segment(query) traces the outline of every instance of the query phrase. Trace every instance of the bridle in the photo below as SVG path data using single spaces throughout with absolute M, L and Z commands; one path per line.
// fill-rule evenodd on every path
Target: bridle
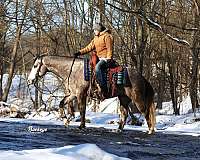
M 57 99 L 58 96 L 54 95 L 54 91 L 55 93 L 59 88 L 58 86 L 53 92 L 49 90 L 47 86 L 44 84 L 42 85 L 46 88 L 44 89 L 40 87 L 40 86 L 35 83 L 39 81 L 37 80 L 43 76 L 42 74 L 41 76 L 39 75 L 42 65 L 44 65 L 42 61 L 43 61 L 43 57 L 45 56 L 38 56 L 40 57 L 36 57 L 35 60 L 35 61 L 40 58 L 39 65 L 40 65 L 37 71 L 35 76 L 35 80 L 33 84 L 36 89 L 41 93 L 45 93 L 43 92 L 46 91 L 50 93 L 50 95 L 53 95 L 51 96 Z
M 36 82 L 39 80 L 37 79 L 43 77 L 39 75 L 41 68 L 43 64 L 42 62 L 43 58 L 43 56 L 39 56 L 41 57 L 37 57 L 36 56 L 35 61 L 40 58 L 39 67 L 37 70 L 35 77 L 35 80 L 33 84 L 36 89 L 40 92 L 43 93 L 43 89 L 41 88 L 37 85 L 36 86 Z
M 35 59 L 37 60 L 39 58 L 40 58 L 39 68 L 38 69 L 36 73 L 36 77 L 35 77 L 37 81 L 38 76 L 39 78 L 43 77 L 39 75 L 41 68 L 43 64 L 42 62 L 43 58 L 43 56 L 39 57 Z
M 43 93 L 43 89 L 41 88 L 37 85 L 36 84 L 37 80 L 38 82 L 38 78 L 40 78 L 44 75 L 41 76 L 39 75 L 41 68 L 43 64 L 43 62 L 42 64 L 43 58 L 45 56 L 40 56 L 40 57 L 36 57 L 36 61 L 38 58 L 40 58 L 40 60 L 39 65 L 40 65 L 36 73 L 35 78 L 36 79 L 33 84 L 37 90 L 41 92 L 42 93 Z M 65 81 L 66 79 L 68 84 L 68 88 L 67 88 L 69 93 L 70 94 L 66 96 L 70 96 L 71 92 L 69 85 L 70 85 L 69 83 L 71 74 L 72 72 L 73 66 L 76 58 L 74 56 L 70 69 L 69 74 L 64 80 Z M 55 97 L 57 96 L 54 96 L 53 93 L 49 90 L 47 86 L 44 87 L 47 88 L 48 92 L 51 92 L 49 93 L 53 95 L 54 98 Z M 61 83 L 60 87 L 62 85 Z M 55 89 L 54 92 L 56 91 Z

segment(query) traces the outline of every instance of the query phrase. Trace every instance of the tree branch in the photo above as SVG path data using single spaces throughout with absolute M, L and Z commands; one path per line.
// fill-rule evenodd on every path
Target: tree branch
M 191 44 L 185 40 L 183 39 L 181 39 L 174 37 L 166 32 L 164 32 L 163 28 L 159 24 L 148 17 L 144 15 L 145 14 L 141 11 L 135 11 L 131 10 L 127 7 L 125 7 L 129 9 L 123 9 L 113 5 L 107 2 L 106 3 L 106 4 L 114 8 L 123 12 L 130 13 L 132 14 L 146 23 L 152 28 L 158 31 L 162 34 L 163 34 L 166 39 L 169 39 L 179 44 L 184 45 L 190 48 L 191 50 Z M 122 2 L 115 1 L 118 3 L 124 6 L 124 5 L 120 3 Z

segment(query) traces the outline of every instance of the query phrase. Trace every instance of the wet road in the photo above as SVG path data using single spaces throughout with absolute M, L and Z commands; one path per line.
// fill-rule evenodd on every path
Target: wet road
M 152 160 L 162 159 L 167 160 L 196 160 L 200 159 L 200 137 L 189 136 L 168 134 L 158 133 L 150 136 L 145 133 L 137 131 L 131 131 L 127 130 L 122 133 L 116 133 L 111 130 L 102 128 L 87 128 L 84 130 L 79 130 L 75 127 L 71 126 L 67 128 L 63 126 L 57 125 L 44 125 L 32 124 L 13 122 L 0 122 L 0 150 L 25 150 L 30 149 L 49 148 L 62 147 L 68 145 L 74 145 L 86 143 L 92 143 L 96 144 L 101 148 L 106 151 L 113 154 L 124 157 L 127 157 L 131 159 Z M 38 132 L 34 132 L 39 129 L 41 130 Z

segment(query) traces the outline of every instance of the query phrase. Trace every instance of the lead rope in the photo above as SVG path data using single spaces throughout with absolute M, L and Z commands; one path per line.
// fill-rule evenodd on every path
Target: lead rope
M 68 82 L 67 80 L 68 84 L 68 88 L 69 94 L 70 96 L 71 91 L 69 87 L 69 82 L 72 71 L 74 63 L 76 58 L 74 56 L 72 63 L 69 74 L 67 78 Z

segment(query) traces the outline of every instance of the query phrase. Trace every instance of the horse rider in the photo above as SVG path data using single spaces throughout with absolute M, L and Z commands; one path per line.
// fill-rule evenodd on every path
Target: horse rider
M 113 38 L 111 34 L 110 35 L 110 30 L 106 29 L 107 28 L 100 23 L 96 23 L 93 27 L 94 31 L 94 37 L 92 41 L 84 48 L 80 50 L 76 53 L 75 52 L 74 57 L 79 57 L 77 56 L 82 55 L 92 51 L 95 51 L 99 59 L 99 61 L 96 65 L 95 69 L 97 82 L 100 86 L 102 94 L 103 94 L 104 98 L 106 98 L 108 93 L 106 76 L 105 71 L 106 73 L 107 66 L 111 63 L 113 55 Z

